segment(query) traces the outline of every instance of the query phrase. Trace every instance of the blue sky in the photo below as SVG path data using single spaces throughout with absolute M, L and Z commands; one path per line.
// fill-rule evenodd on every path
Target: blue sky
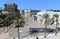
M 18 9 L 59 9 L 60 11 L 60 0 L 0 0 L 0 7 L 4 7 L 4 4 L 7 3 L 16 3 L 18 5 Z

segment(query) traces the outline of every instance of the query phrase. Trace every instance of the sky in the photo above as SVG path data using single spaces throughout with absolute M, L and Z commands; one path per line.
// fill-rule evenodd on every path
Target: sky
M 4 4 L 7 3 L 16 3 L 18 5 L 18 9 L 42 9 L 40 10 L 45 9 L 53 9 L 60 10 L 60 0 L 0 0 L 0 7 L 3 7 L 4 9 Z

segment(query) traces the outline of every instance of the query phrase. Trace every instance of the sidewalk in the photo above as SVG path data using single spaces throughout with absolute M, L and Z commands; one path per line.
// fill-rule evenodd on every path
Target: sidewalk
M 51 36 L 43 39 L 60 39 L 60 35 L 56 36 Z
M 0 28 L 0 39 L 14 39 L 10 37 L 9 34 L 8 29 L 9 31 L 9 27 L 7 28 L 8 27 L 4 27 Z
M 8 33 L 3 33 L 0 35 L 0 39 L 14 39 L 10 37 Z
M 9 39 L 9 34 L 7 33 L 3 33 L 0 35 L 0 39 Z
M 1 34 L 2 33 L 4 32 L 4 27 L 1 27 L 0 30 L 0 36 Z

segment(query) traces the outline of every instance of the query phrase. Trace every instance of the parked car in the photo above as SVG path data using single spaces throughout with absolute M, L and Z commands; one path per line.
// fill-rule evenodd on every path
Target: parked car
M 3 21 L 5 22 L 0 22 L 0 27 L 6 27 L 11 25 L 11 22 L 7 21 Z
M 4 25 L 4 23 L 2 21 L 0 24 L 0 27 L 3 27 Z

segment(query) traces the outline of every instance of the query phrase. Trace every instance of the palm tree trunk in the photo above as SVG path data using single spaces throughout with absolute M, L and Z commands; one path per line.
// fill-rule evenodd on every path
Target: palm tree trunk
M 46 33 L 47 27 L 47 19 L 45 19 L 45 36 L 43 37 L 46 37 Z
M 57 35 L 58 29 L 57 28 L 58 18 L 56 20 L 56 31 L 55 35 Z
M 20 39 L 19 30 L 19 26 L 18 29 L 18 39 Z
M 43 37 L 46 37 L 47 25 L 47 19 L 45 19 L 45 36 Z
M 43 37 L 46 37 L 46 32 L 47 26 L 45 24 L 45 36 Z
M 56 31 L 55 35 L 57 35 L 58 30 L 57 29 L 57 23 L 56 26 Z
M 18 39 L 20 39 L 19 28 L 20 24 L 19 26 L 19 22 L 17 18 L 18 28 Z

